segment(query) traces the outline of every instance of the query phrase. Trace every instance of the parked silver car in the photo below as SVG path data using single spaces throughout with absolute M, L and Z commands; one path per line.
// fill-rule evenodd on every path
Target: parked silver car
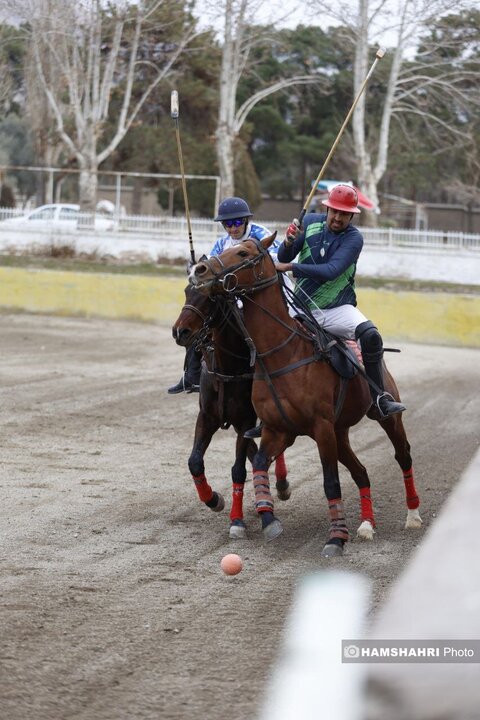
M 88 228 L 92 213 L 81 213 L 79 204 L 58 203 L 44 205 L 22 215 L 6 219 L 2 224 L 10 227 L 17 226 L 22 226 L 22 229 L 57 229 L 74 230 L 83 225 Z M 93 228 L 96 230 L 114 230 L 114 219 L 99 213 L 93 214 L 94 222 Z

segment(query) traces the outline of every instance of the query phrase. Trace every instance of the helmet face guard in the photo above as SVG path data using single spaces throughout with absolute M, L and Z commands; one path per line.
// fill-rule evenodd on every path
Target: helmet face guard
M 225 220 L 229 220 L 247 218 L 253 215 L 246 201 L 238 197 L 231 197 L 223 200 L 220 204 L 218 210 L 218 214 L 214 219 L 215 222 L 221 222 Z
M 356 190 L 349 185 L 336 185 L 330 192 L 327 200 L 322 201 L 322 204 L 330 208 L 344 212 L 356 214 L 361 212 L 357 205 L 358 205 L 358 196 Z

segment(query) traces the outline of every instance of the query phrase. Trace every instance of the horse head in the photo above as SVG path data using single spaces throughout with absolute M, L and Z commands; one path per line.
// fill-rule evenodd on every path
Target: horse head
M 216 309 L 215 304 L 209 296 L 198 291 L 193 285 L 189 284 L 184 291 L 186 301 L 179 315 L 172 328 L 172 335 L 178 345 L 187 347 L 199 338 L 200 334 L 211 322 Z
M 212 335 L 221 336 L 224 343 L 228 332 L 233 326 L 237 335 L 239 331 L 232 319 L 234 299 L 229 296 L 218 295 L 208 295 L 200 291 L 190 283 L 184 290 L 186 302 L 172 328 L 172 335 L 178 345 L 187 347 L 194 343 L 199 347 L 206 343 L 210 344 Z
M 189 277 L 190 283 L 200 291 L 204 293 L 217 294 L 242 294 L 278 280 L 274 264 L 267 250 L 276 238 L 276 231 L 262 240 L 248 239 L 226 250 L 219 255 L 208 258 L 202 258 L 191 270 Z

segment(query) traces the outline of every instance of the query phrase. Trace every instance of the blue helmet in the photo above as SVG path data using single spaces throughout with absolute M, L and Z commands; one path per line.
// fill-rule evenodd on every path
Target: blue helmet
M 253 215 L 246 201 L 238 197 L 231 197 L 223 200 L 219 205 L 218 214 L 214 219 L 214 221 L 221 221 L 240 218 L 249 217 Z

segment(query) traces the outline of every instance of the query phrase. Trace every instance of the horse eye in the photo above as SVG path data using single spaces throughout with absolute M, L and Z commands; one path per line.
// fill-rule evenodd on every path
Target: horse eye
M 248 252 L 245 250 L 240 250 L 239 252 L 239 256 L 242 257 L 246 257 L 248 256 Z

